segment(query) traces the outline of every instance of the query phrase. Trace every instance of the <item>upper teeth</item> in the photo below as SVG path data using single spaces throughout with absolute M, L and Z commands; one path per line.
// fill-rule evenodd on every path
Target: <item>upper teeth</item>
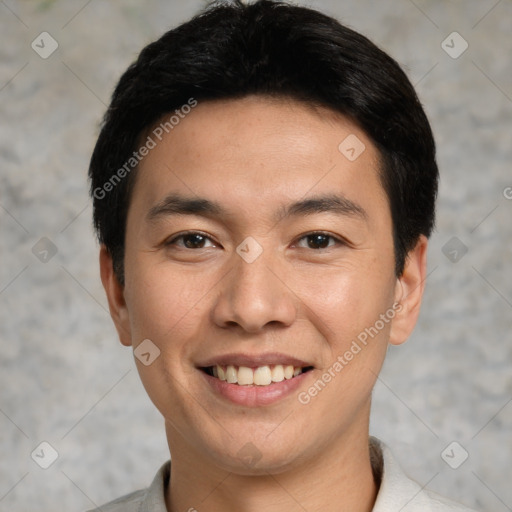
M 286 379 L 290 379 L 302 373 L 302 367 L 295 367 L 292 365 L 276 365 L 270 366 L 266 365 L 255 368 L 252 368 L 243 366 L 237 367 L 233 365 L 221 366 L 217 365 L 213 367 L 213 375 L 221 380 L 234 384 L 245 385 L 256 385 L 263 386 L 271 384 L 273 382 L 280 382 Z

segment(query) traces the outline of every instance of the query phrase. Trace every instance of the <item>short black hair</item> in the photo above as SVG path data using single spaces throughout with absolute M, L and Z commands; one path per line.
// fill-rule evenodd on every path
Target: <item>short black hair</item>
M 412 84 L 397 62 L 364 36 L 319 11 L 276 0 L 259 0 L 247 5 L 240 0 L 213 2 L 190 20 L 169 31 L 145 47 L 121 77 L 115 89 L 90 161 L 89 174 L 93 204 L 93 221 L 100 243 L 104 244 L 112 257 L 115 273 L 120 283 L 124 284 L 124 247 L 127 213 L 136 173 L 136 162 L 133 156 L 142 135 L 164 116 L 194 101 L 198 102 L 241 98 L 253 94 L 272 97 L 293 99 L 310 105 L 326 107 L 356 123 L 373 142 L 380 156 L 380 179 L 388 198 L 392 217 L 396 276 L 402 275 L 408 252 L 413 249 L 420 235 L 430 236 L 434 227 L 438 177 L 434 139 L 428 120 Z

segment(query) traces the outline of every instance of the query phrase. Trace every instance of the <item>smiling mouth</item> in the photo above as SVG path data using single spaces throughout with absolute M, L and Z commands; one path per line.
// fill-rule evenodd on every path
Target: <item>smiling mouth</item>
M 312 370 L 313 366 L 300 367 L 296 367 L 292 365 L 281 365 L 264 365 L 253 368 L 245 366 L 240 366 L 230 365 L 224 366 L 218 365 L 199 368 L 205 373 L 210 376 L 231 384 L 242 386 L 249 386 L 253 385 L 260 386 L 266 386 L 286 380 L 290 380 L 302 374 Z

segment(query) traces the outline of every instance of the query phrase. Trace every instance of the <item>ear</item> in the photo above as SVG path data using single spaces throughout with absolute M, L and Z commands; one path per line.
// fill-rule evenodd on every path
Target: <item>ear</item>
M 396 345 L 404 343 L 408 338 L 413 330 L 418 318 L 425 285 L 427 262 L 427 255 L 428 239 L 423 235 L 421 235 L 415 247 L 409 252 L 407 256 L 403 273 L 397 280 L 395 291 L 395 302 L 399 304 L 396 310 L 397 312 L 392 322 L 389 343 Z
M 131 338 L 131 333 L 128 309 L 124 297 L 124 287 L 120 284 L 118 279 L 113 270 L 113 263 L 111 255 L 105 245 L 101 245 L 99 257 L 100 271 L 101 280 L 107 296 L 111 316 L 116 328 L 120 340 L 123 345 L 128 346 L 132 345 Z

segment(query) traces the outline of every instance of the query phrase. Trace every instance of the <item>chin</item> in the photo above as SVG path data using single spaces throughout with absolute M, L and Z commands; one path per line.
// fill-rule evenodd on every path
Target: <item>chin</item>
M 287 471 L 294 467 L 304 463 L 305 455 L 297 452 L 297 446 L 301 446 L 300 438 L 292 441 L 293 437 L 288 437 L 289 441 L 284 443 L 285 436 L 277 437 L 271 442 L 263 435 L 255 436 L 255 440 L 251 442 L 251 437 L 246 434 L 240 439 L 235 437 L 230 439 L 229 446 L 218 446 L 212 449 L 208 450 L 215 464 L 221 469 L 239 475 L 252 475 L 279 474 Z
M 237 456 L 227 459 L 221 467 L 227 471 L 238 475 L 247 476 L 258 476 L 271 474 L 276 475 L 286 472 L 298 464 L 297 459 L 292 459 L 289 454 L 284 454 L 280 455 L 266 451 L 260 453 L 256 459 L 241 459 Z

